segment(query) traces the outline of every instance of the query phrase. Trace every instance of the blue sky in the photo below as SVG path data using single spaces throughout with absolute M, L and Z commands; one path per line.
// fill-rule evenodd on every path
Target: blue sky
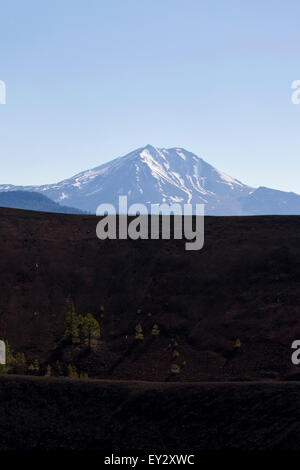
M 221 170 L 253 186 L 262 185 L 300 193 L 300 106 L 291 104 L 291 82 L 300 78 L 300 30 L 299 26 L 300 2 L 296 1 L 170 0 L 84 0 L 21 1 L 12 0 L 1 3 L 0 54 L 0 77 L 7 85 L 7 105 L 0 105 L 0 137 L 1 183 L 22 184 L 52 183 L 107 161 L 148 143 L 164 147 L 181 146 L 196 153 Z

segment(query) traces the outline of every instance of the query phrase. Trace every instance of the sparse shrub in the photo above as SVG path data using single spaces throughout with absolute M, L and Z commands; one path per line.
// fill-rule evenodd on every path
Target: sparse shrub
M 39 375 L 40 369 L 39 363 L 38 359 L 35 359 L 33 363 L 29 364 L 29 365 L 27 369 L 29 374 L 34 375 Z
M 0 375 L 3 375 L 8 373 L 9 369 L 8 365 L 6 364 L 0 364 Z
M 46 367 L 45 376 L 46 376 L 48 377 L 52 375 L 52 369 L 50 365 L 47 365 Z
M 180 372 L 181 370 L 179 365 L 175 363 L 172 363 L 171 366 L 171 373 L 174 374 L 180 374 Z
M 159 328 L 157 324 L 154 324 L 152 330 L 152 334 L 153 336 L 157 336 L 161 333 L 160 332 Z
M 69 364 L 67 367 L 67 376 L 70 378 L 78 378 L 78 376 L 77 369 L 75 365 Z
M 237 338 L 235 342 L 234 347 L 235 349 L 239 349 L 241 346 L 241 342 L 239 338 Z
M 8 342 L 9 341 L 5 341 L 6 345 L 6 361 L 8 365 L 12 365 L 14 361 L 14 353 Z
M 25 373 L 26 369 L 26 361 L 24 353 L 14 353 L 7 340 L 6 342 L 5 340 L 6 346 L 6 364 L 1 365 L 0 368 L 0 373 L 5 374 L 10 372 L 12 373 L 21 374 Z
M 34 368 L 34 372 L 38 375 L 40 371 L 40 367 L 38 359 L 35 359 L 33 364 Z
M 61 363 L 57 360 L 55 364 L 56 373 L 58 376 L 62 376 L 64 375 L 63 370 Z
M 27 368 L 29 374 L 32 375 L 34 374 L 34 366 L 31 362 L 28 366 L 28 370 Z
M 15 373 L 21 374 L 25 373 L 26 369 L 26 359 L 24 353 L 18 352 L 17 354 L 16 352 L 13 362 L 13 368 Z

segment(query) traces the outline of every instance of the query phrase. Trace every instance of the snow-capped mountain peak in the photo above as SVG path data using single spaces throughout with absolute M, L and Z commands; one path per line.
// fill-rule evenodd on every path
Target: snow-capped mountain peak
M 154 204 L 165 202 L 170 204 L 175 203 L 206 204 L 205 213 L 213 215 L 243 215 L 251 213 L 259 213 L 259 206 L 264 206 L 264 214 L 271 210 L 276 213 L 284 208 L 289 213 L 289 202 L 292 196 L 285 196 L 282 203 L 282 196 L 289 194 L 273 190 L 267 191 L 253 188 L 230 176 L 216 169 L 199 156 L 180 147 L 168 148 L 159 148 L 148 144 L 144 147 L 135 150 L 122 157 L 117 158 L 98 167 L 81 172 L 70 178 L 55 184 L 39 186 L 18 187 L 10 185 L 0 185 L 0 191 L 23 190 L 37 191 L 42 193 L 57 202 L 61 202 L 65 205 L 94 213 L 100 203 L 111 203 L 118 207 L 118 199 L 122 194 L 127 196 L 129 205 L 133 203 Z M 292 204 L 292 213 L 300 213 L 300 197 L 294 194 Z M 263 197 L 268 197 L 269 202 L 266 207 L 262 200 Z M 272 205 L 273 198 L 276 202 Z

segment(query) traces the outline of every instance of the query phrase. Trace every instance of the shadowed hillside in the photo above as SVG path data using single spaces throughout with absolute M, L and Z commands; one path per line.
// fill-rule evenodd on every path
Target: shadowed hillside
M 300 425 L 299 416 L 300 399 L 298 383 L 196 383 L 185 384 L 181 383 L 111 382 L 91 380 L 86 382 L 66 379 L 28 378 L 11 376 L 6 378 L 0 377 L 0 429 L 1 435 L 0 450 L 95 450 L 109 453 L 130 455 L 135 451 L 173 453 L 198 453 L 202 451 L 273 450 L 298 450 Z
M 71 214 L 83 214 L 84 212 L 78 209 L 61 205 L 42 194 L 36 192 L 15 190 L 16 191 L 10 191 L 0 192 L 0 207 L 5 207 L 22 209 L 29 210 L 48 212 Z
M 0 209 L 0 334 L 17 351 L 23 352 L 29 362 L 38 360 L 42 368 L 58 361 L 63 364 L 73 363 L 92 377 L 157 380 L 243 380 L 296 378 L 299 369 L 291 363 L 291 341 L 300 338 L 300 293 L 299 289 L 300 269 L 300 216 L 205 218 L 205 247 L 199 252 L 185 251 L 183 240 L 150 241 L 114 240 L 98 241 L 95 232 L 98 217 L 90 216 L 37 213 L 8 209 Z M 77 314 L 91 314 L 99 321 L 102 336 L 93 342 L 91 350 L 80 344 L 65 344 L 60 342 L 64 334 L 67 298 L 73 300 Z M 136 329 L 140 324 L 144 340 L 136 340 Z M 180 365 L 180 373 L 170 374 L 173 363 Z M 153 325 L 158 325 L 159 335 L 153 335 Z

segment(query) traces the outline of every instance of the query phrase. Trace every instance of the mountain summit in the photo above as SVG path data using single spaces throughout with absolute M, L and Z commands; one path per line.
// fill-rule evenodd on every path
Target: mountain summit
M 38 191 L 57 202 L 83 210 L 95 213 L 97 206 L 102 203 L 111 203 L 118 207 L 118 198 L 122 195 L 127 195 L 129 205 L 133 203 L 178 203 L 205 204 L 205 214 L 210 215 L 241 215 L 264 214 L 300 214 L 300 196 L 293 193 L 289 193 L 266 188 L 252 188 L 216 169 L 194 153 L 178 147 L 165 149 L 148 145 L 93 169 L 82 172 L 70 178 L 55 184 L 39 186 L 18 187 L 10 185 L 0 185 L 0 191 L 23 190 Z

